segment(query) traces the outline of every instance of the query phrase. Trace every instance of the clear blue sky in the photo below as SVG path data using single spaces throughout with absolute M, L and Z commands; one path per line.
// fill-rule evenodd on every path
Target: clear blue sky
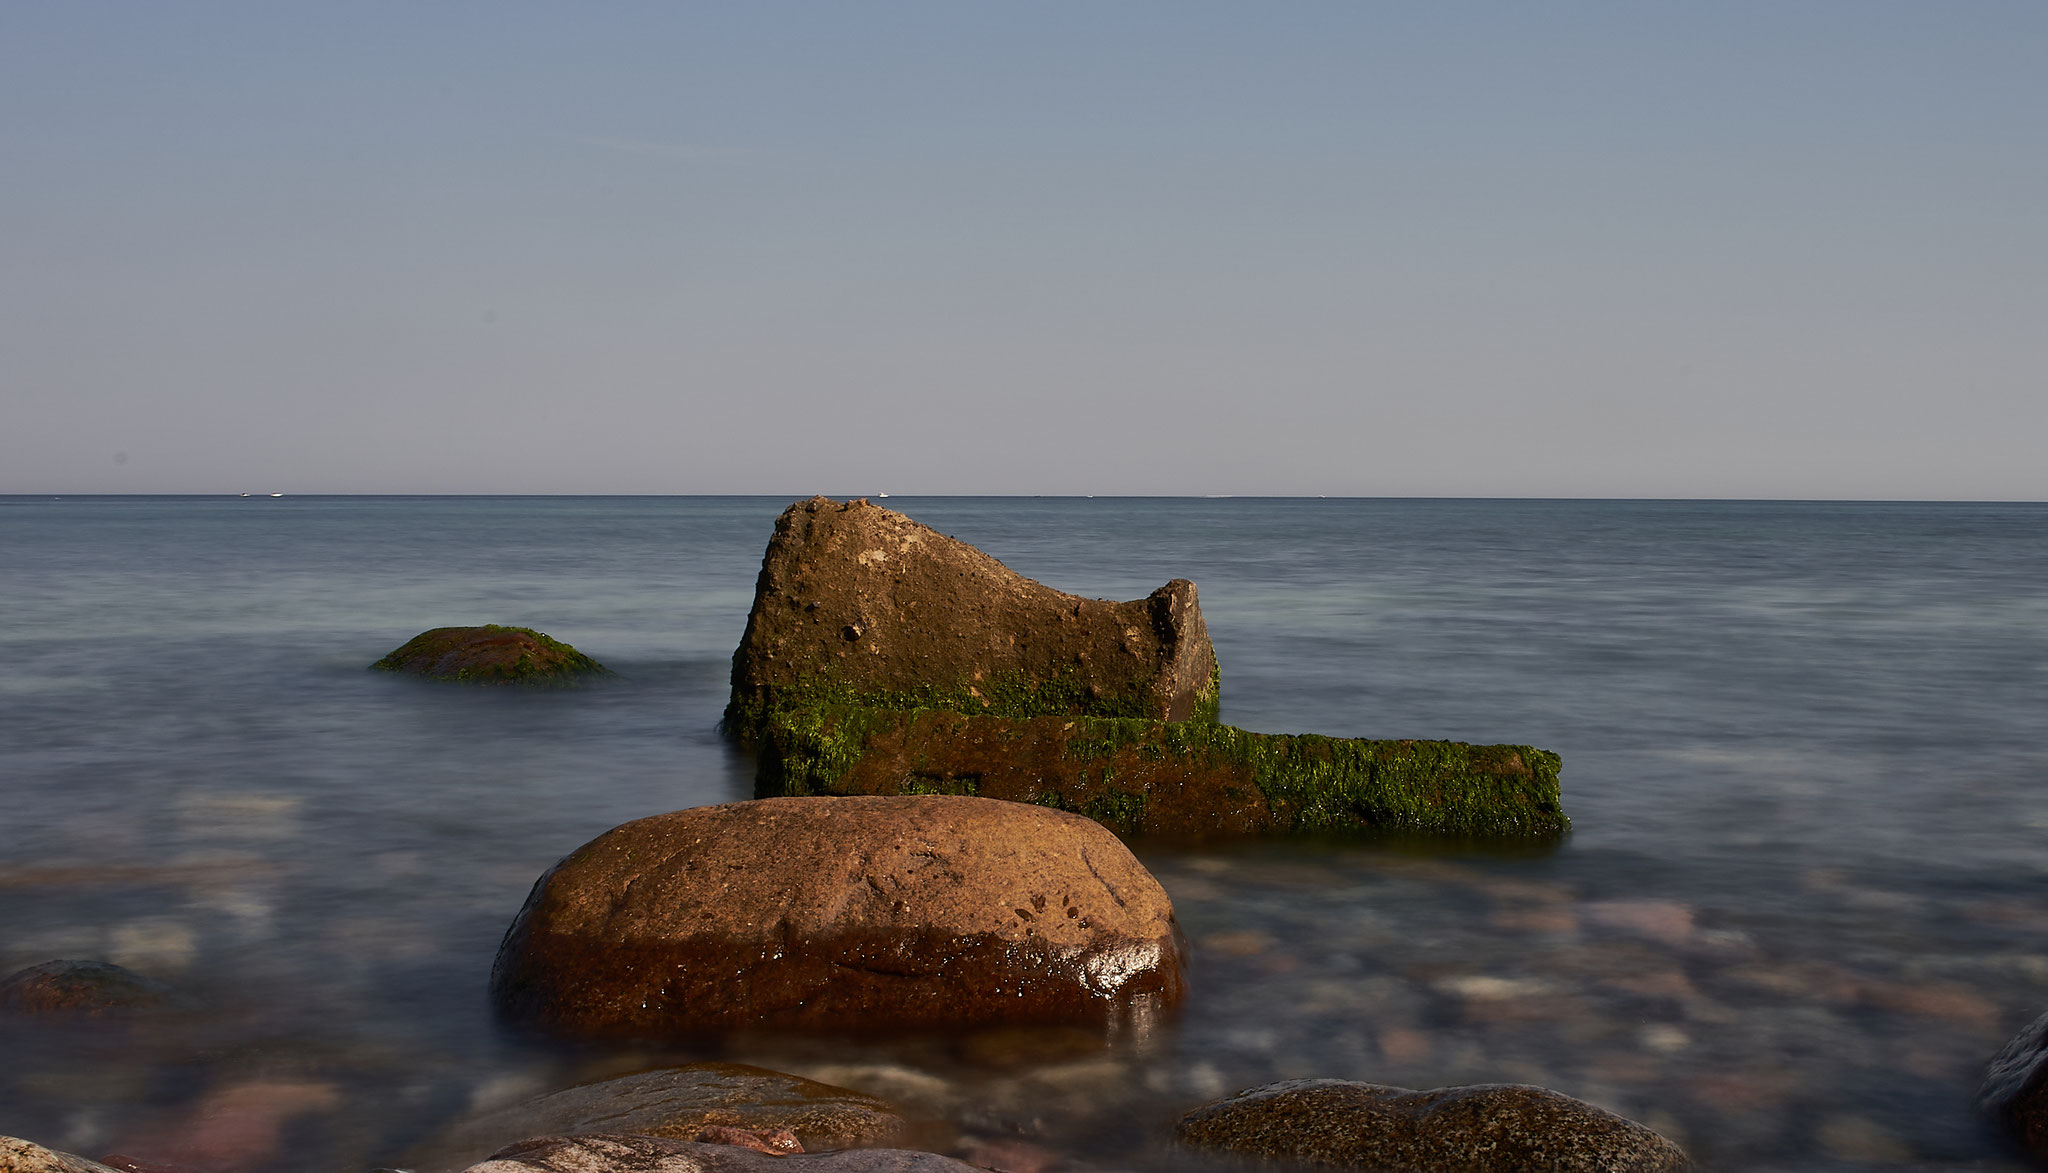
M 0 18 L 0 491 L 1190 493 L 2048 498 L 2048 3 L 1758 3 L 1750 4 L 477 4 L 11 4 Z

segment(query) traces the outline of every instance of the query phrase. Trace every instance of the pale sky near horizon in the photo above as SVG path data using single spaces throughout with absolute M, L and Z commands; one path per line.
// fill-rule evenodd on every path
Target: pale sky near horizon
M 2048 499 L 2048 4 L 1773 3 L 1589 4 L 245 4 L 7 5 L 0 23 L 0 492 L 1150 493 Z

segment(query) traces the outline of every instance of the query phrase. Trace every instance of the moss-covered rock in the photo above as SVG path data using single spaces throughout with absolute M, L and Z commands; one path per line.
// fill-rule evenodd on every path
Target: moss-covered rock
M 423 632 L 372 665 L 374 669 L 427 677 L 432 679 L 484 684 L 561 684 L 610 673 L 598 662 L 565 643 L 528 628 L 490 624 L 476 627 L 442 627 Z
M 1081 717 L 1007 718 L 939 710 L 825 705 L 772 713 L 759 748 L 758 795 L 963 794 L 1039 804 L 1088 815 L 1122 835 L 1206 836 L 1211 835 L 1387 832 L 1470 837 L 1556 837 L 1570 827 L 1560 801 L 1558 755 L 1528 746 L 1259 734 L 1220 724 Z
M 744 637 L 735 654 L 725 729 L 743 741 L 752 739 L 774 710 L 830 703 L 941 708 L 1014 717 L 1063 714 L 1214 721 L 1219 673 L 1192 582 L 1177 578 L 1143 599 L 1121 602 L 1068 595 L 1020 575 L 986 553 L 866 500 L 841 502 L 819 497 L 792 505 L 781 515 L 767 547 Z

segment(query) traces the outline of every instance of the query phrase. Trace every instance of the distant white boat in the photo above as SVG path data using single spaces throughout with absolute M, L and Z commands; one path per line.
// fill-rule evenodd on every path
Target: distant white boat
M 269 494 L 270 497 L 275 498 L 280 498 L 285 495 L 281 493 L 276 493 L 274 492 Z
M 889 497 L 889 494 L 885 492 L 880 492 L 882 493 L 878 493 L 878 498 L 885 499 Z

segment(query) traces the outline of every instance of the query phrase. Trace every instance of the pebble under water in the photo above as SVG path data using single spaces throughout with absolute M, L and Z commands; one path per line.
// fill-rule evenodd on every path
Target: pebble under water
M 1481 1081 L 1539 1083 L 1648 1123 L 1718 1170 L 2022 1170 L 1970 1104 L 1987 1060 L 2048 1001 L 2048 505 L 1826 503 L 894 498 L 887 503 L 1063 591 L 1135 599 L 1175 576 L 1194 579 L 1223 670 L 1223 720 L 1262 731 L 1529 743 L 1560 752 L 1572 837 L 1554 846 L 1306 841 L 1134 845 L 1169 893 L 1192 948 L 1192 995 L 1175 1020 L 1136 1023 L 1106 1039 L 1071 1031 L 991 1031 L 927 1038 L 740 1037 L 682 1052 L 546 1044 L 502 1031 L 484 990 L 499 938 L 539 873 L 600 831 L 645 814 L 750 796 L 752 764 L 714 729 L 778 498 L 78 498 L 0 497 L 0 974 L 54 958 L 107 959 L 178 985 L 198 1009 L 132 1021 L 0 1023 L 0 1132 L 93 1157 L 169 1144 L 212 1121 L 237 1121 L 263 1169 L 349 1172 L 396 1164 L 464 1114 L 584 1080 L 696 1057 L 755 1063 L 883 1095 L 925 1118 L 935 1147 L 1010 1168 L 1185 1169 L 1167 1138 L 1180 1111 L 1275 1078 L 1332 1076 L 1424 1088 Z M 534 626 L 600 659 L 618 679 L 564 693 L 443 686 L 365 670 L 425 627 L 486 622 Z

